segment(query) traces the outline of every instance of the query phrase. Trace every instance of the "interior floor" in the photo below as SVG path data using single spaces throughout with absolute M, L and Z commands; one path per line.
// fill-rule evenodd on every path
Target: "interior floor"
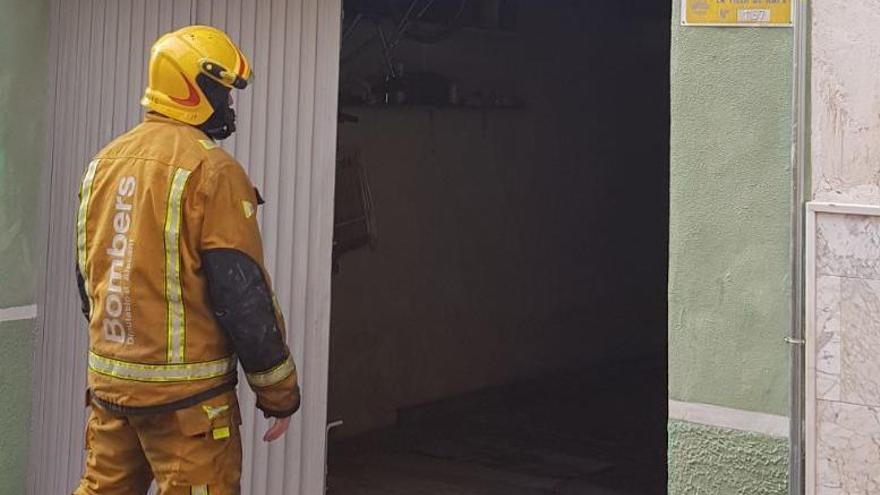
M 397 426 L 338 441 L 330 440 L 328 492 L 334 495 L 428 495 L 651 494 L 665 493 L 666 419 L 658 411 L 666 401 L 665 364 L 659 361 L 626 363 L 551 376 L 479 392 L 401 412 Z

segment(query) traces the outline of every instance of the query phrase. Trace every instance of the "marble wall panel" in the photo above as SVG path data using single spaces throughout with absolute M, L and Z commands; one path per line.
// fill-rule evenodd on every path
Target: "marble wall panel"
M 840 386 L 840 400 L 847 403 L 872 406 L 880 406 L 880 281 L 876 280 L 845 278 L 841 284 L 841 298 Z
M 871 216 L 827 214 L 820 213 L 817 217 L 816 248 L 816 274 L 870 279 L 880 279 L 880 218 Z
M 880 494 L 880 217 L 865 215 L 847 215 L 818 213 L 816 218 L 815 249 L 815 267 L 814 292 L 813 334 L 806 337 L 813 340 L 815 372 L 808 380 L 814 380 L 816 395 L 814 404 L 816 423 L 808 426 L 815 434 L 815 450 L 808 455 L 816 468 L 815 494 L 823 495 Z
M 842 278 L 830 276 L 819 276 L 816 280 L 816 304 L 815 313 L 816 323 L 815 327 L 816 351 L 815 361 L 816 369 L 816 394 L 818 399 L 833 400 L 840 400 L 841 348 L 840 322 L 841 312 L 841 286 Z
M 817 469 L 816 490 L 817 495 L 835 495 L 876 494 L 880 493 L 880 416 L 880 408 L 819 400 L 817 406 L 817 440 L 816 465 Z

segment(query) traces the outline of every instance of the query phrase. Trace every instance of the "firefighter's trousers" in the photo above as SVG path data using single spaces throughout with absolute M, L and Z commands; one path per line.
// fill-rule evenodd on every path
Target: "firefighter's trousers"
M 159 489 L 159 495 L 236 495 L 240 494 L 241 446 L 239 427 L 241 421 L 235 391 L 230 391 L 194 406 L 167 413 L 144 415 L 118 415 L 93 404 L 86 429 L 86 463 L 85 472 L 74 495 L 142 495 L 147 493 L 151 481 L 155 479 Z

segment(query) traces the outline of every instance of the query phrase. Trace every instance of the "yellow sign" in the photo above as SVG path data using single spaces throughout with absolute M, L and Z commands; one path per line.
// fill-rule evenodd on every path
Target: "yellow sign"
M 727 26 L 731 27 L 742 26 L 762 27 L 781 26 L 792 26 L 793 10 L 793 0 L 682 0 L 682 25 L 711 26 Z

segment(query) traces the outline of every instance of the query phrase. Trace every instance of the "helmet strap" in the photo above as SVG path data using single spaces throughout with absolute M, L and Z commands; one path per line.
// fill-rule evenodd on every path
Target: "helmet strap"
M 207 97 L 209 102 L 214 110 L 213 114 L 202 124 L 198 126 L 200 129 L 213 139 L 218 140 L 222 140 L 228 138 L 236 129 L 235 123 L 236 119 L 235 111 L 229 105 L 229 94 L 232 89 L 223 85 L 203 74 L 198 74 L 196 81 Z

